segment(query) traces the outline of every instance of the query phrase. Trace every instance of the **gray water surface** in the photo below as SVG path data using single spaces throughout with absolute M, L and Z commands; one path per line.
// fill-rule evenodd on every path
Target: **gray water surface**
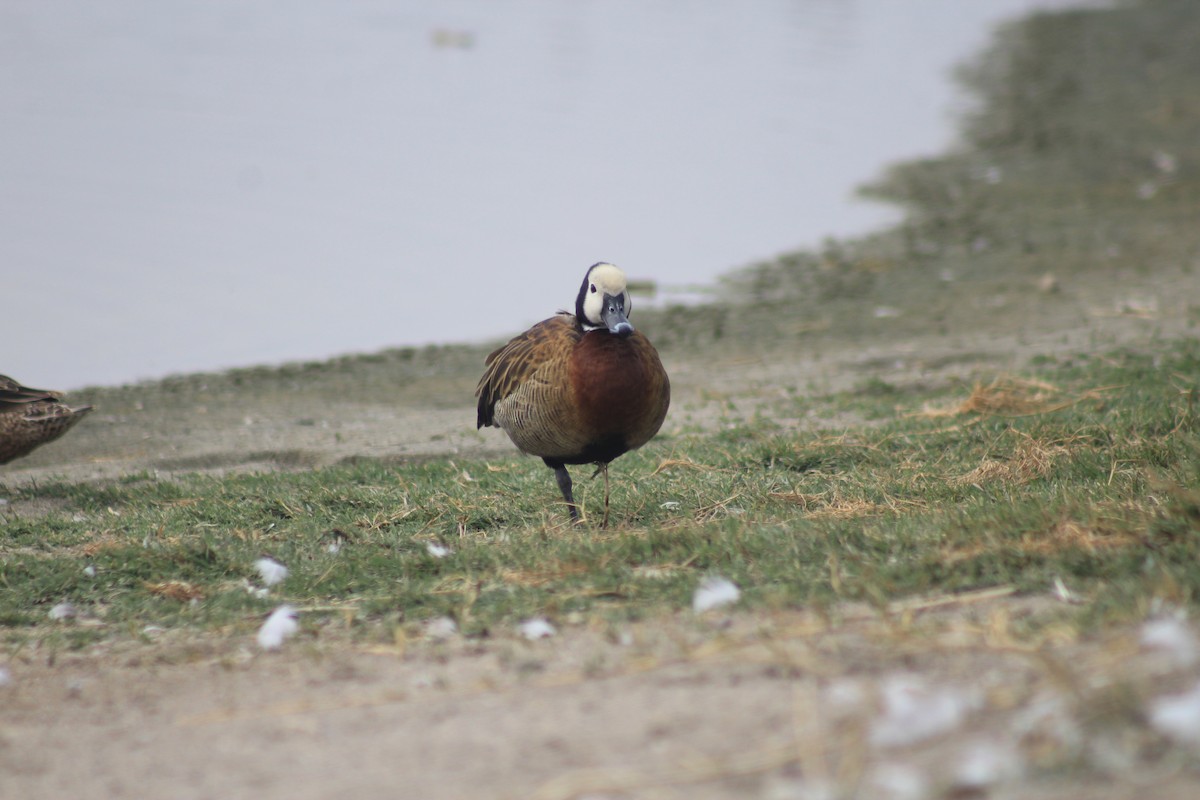
M 406 345 L 505 336 L 570 304 L 587 265 L 605 259 L 668 287 L 710 282 L 728 269 L 830 237 L 865 231 L 897 219 L 897 211 L 853 199 L 853 190 L 894 160 L 934 153 L 952 144 L 958 95 L 949 69 L 986 44 L 991 25 L 1030 9 L 1067 5 L 1055 0 L 767 0 L 756 2 L 473 0 L 434 3 L 281 1 L 16 0 L 0 5 L 0 295 L 4 320 L 0 370 L 30 384 L 64 388 Z

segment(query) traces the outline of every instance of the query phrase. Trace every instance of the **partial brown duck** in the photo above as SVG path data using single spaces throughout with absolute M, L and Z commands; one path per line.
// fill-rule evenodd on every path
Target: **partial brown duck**
M 92 406 L 70 407 L 63 403 L 58 393 L 24 386 L 4 375 L 0 375 L 0 465 L 26 455 L 41 445 L 58 438 L 92 410 Z
M 521 451 L 539 457 L 553 470 L 573 521 L 579 518 L 567 465 L 596 464 L 605 477 L 605 520 L 607 524 L 608 501 L 607 464 L 616 458 L 647 443 L 661 428 L 670 403 L 670 382 L 654 347 L 628 320 L 631 304 L 625 274 L 614 265 L 601 262 L 589 268 L 581 285 L 573 314 L 563 312 L 539 323 L 490 354 L 476 392 L 478 399 L 477 427 L 492 426 L 502 428 Z

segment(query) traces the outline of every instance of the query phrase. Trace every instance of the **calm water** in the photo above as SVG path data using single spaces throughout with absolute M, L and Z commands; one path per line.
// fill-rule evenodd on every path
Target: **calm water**
M 1030 9 L 1066 5 L 1055 0 L 761 0 L 755 3 L 586 0 L 463 0 L 452 2 L 180 0 L 11 0 L 0 5 L 0 373 L 60 388 L 431 342 L 471 340 L 508 334 L 570 304 L 586 266 L 603 258 L 670 287 L 705 282 L 734 267 L 831 236 L 863 231 L 896 218 L 893 210 L 854 200 L 851 191 L 891 161 L 936 152 L 952 143 L 956 97 L 949 68 L 983 46 L 992 24 Z

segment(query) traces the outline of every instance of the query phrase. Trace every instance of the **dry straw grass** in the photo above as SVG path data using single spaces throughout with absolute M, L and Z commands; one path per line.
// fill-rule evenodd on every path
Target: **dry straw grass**
M 798 505 L 807 517 L 822 519 L 849 519 L 890 514 L 899 514 L 908 508 L 924 505 L 914 501 L 897 500 L 893 498 L 886 498 L 886 503 L 874 503 L 860 498 L 854 499 L 846 498 L 839 492 L 811 494 L 793 491 L 794 492 L 773 492 L 768 495 L 777 500 Z
M 984 415 L 1023 415 L 1043 413 L 1056 406 L 1062 391 L 1047 382 L 1009 377 L 1002 377 L 994 380 L 986 386 L 977 383 L 969 396 L 959 408 L 958 413 L 974 413 Z
M 558 562 L 539 569 L 502 569 L 499 576 L 505 583 L 525 587 L 538 587 L 560 582 L 568 578 L 581 576 L 590 573 L 594 566 L 582 563 L 566 563 Z
M 1013 456 L 1006 459 L 984 458 L 978 467 L 965 474 L 950 479 L 951 485 L 966 486 L 977 486 L 998 481 L 1013 484 L 1024 484 L 1043 477 L 1048 474 L 1055 461 L 1071 452 L 1067 445 L 1059 442 L 1049 443 L 1037 440 L 1025 434 L 1018 433 L 1021 439 Z
M 709 465 L 697 463 L 688 458 L 668 458 L 662 460 L 656 468 L 651 474 L 651 478 L 667 470 L 678 468 L 685 468 L 703 472 L 722 471 L 715 467 Z
M 188 602 L 204 598 L 204 592 L 200 587 L 187 582 L 176 580 L 171 580 L 163 582 L 144 584 L 149 594 L 181 602 Z
M 1062 519 L 1045 530 L 1023 534 L 1020 539 L 1007 540 L 982 539 L 968 544 L 944 548 L 940 557 L 947 563 L 951 564 L 1005 551 L 1017 552 L 1023 555 L 1046 557 L 1055 556 L 1072 551 L 1080 551 L 1092 554 L 1140 545 L 1143 541 L 1133 532 L 1098 522 L 1086 523 L 1071 519 Z
M 1091 389 L 1075 397 L 1067 397 L 1061 389 L 1047 382 L 1002 375 L 986 385 L 978 381 L 966 399 L 950 407 L 927 406 L 914 416 L 930 418 L 954 417 L 972 414 L 980 416 L 1028 416 L 1049 413 L 1067 408 L 1085 400 L 1101 398 L 1105 392 L 1120 387 L 1102 387 Z
M 92 557 L 106 550 L 119 549 L 128 545 L 127 539 L 118 536 L 113 532 L 107 530 L 92 534 L 94 538 L 79 547 L 78 551 L 88 558 Z

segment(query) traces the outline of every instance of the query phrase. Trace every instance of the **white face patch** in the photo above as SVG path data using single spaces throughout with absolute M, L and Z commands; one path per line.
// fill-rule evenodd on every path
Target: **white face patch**
M 603 263 L 595 266 L 588 274 L 588 284 L 583 304 L 583 324 L 588 328 L 603 327 L 602 313 L 604 296 L 609 295 L 614 297 L 623 296 L 625 314 L 628 316 L 631 310 L 631 299 L 627 290 L 627 280 L 622 270 L 611 264 Z

